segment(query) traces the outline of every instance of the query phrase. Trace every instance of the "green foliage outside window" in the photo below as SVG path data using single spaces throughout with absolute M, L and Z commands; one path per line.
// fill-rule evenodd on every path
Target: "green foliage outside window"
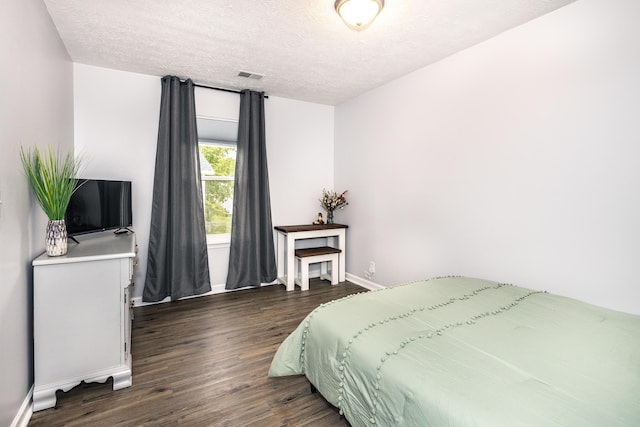
M 207 234 L 227 234 L 231 232 L 232 211 L 236 149 L 233 147 L 209 145 L 200 145 L 200 152 L 212 168 L 208 168 L 206 164 L 201 164 L 201 169 L 203 182 L 205 225 Z

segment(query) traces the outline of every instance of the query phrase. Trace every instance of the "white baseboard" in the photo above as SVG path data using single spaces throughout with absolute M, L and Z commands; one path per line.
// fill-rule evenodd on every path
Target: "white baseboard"
M 385 286 L 376 283 L 364 278 L 354 275 L 350 273 L 346 273 L 346 279 L 350 282 L 370 290 L 375 290 L 384 289 Z
M 208 292 L 203 294 L 185 297 L 179 299 L 181 300 L 195 298 L 217 294 L 237 291 L 240 290 L 249 289 L 252 287 L 238 288 L 240 289 L 229 290 L 225 289 L 225 284 L 218 284 L 216 285 L 212 285 L 212 290 Z M 133 303 L 134 307 L 144 306 L 170 302 L 171 301 L 170 297 L 166 297 L 166 298 L 160 301 L 156 302 L 143 302 L 141 297 L 134 297 L 130 299 Z M 260 286 L 270 286 L 277 283 L 275 281 L 271 283 L 264 283 Z
M 10 427 L 27 427 L 33 413 L 32 408 L 32 401 L 34 386 L 33 388 L 33 384 L 14 419 L 10 425 Z
M 346 273 L 346 280 L 369 290 L 376 290 L 385 288 L 386 287 L 361 277 L 348 273 Z M 248 289 L 250 287 L 231 290 L 225 289 L 225 284 L 218 284 L 216 285 L 212 285 L 212 290 L 206 293 L 200 295 L 185 297 L 180 299 L 187 299 L 236 291 L 239 290 Z M 133 303 L 134 307 L 153 305 L 172 301 L 169 296 L 161 301 L 155 302 L 143 302 L 141 297 L 134 297 L 130 299 Z M 273 283 L 264 283 L 260 286 L 270 286 L 276 284 L 275 280 Z M 319 277 L 319 271 L 309 276 L 310 278 Z

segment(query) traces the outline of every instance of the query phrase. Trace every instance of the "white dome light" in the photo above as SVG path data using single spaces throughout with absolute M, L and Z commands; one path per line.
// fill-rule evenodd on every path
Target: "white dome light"
M 384 5 L 384 0 L 336 0 L 335 5 L 336 10 L 346 24 L 351 28 L 358 31 L 367 28 L 376 17 L 382 9 Z

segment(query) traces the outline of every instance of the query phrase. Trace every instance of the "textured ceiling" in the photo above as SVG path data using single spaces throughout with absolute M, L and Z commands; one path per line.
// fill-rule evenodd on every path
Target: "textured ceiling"
M 233 89 L 251 88 L 277 96 L 332 105 L 339 103 L 565 5 L 576 0 L 386 0 L 384 10 L 367 30 L 359 32 L 348 29 L 334 11 L 334 0 L 44 0 L 73 62 L 160 76 L 169 74 L 191 79 L 198 83 Z M 237 77 L 239 70 L 265 74 L 262 80 Z

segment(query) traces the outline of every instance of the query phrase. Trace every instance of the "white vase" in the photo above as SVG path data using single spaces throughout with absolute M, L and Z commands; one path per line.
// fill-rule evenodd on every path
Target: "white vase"
M 45 249 L 48 256 L 61 256 L 67 254 L 67 231 L 64 219 L 62 220 L 49 220 L 47 226 L 45 244 Z

